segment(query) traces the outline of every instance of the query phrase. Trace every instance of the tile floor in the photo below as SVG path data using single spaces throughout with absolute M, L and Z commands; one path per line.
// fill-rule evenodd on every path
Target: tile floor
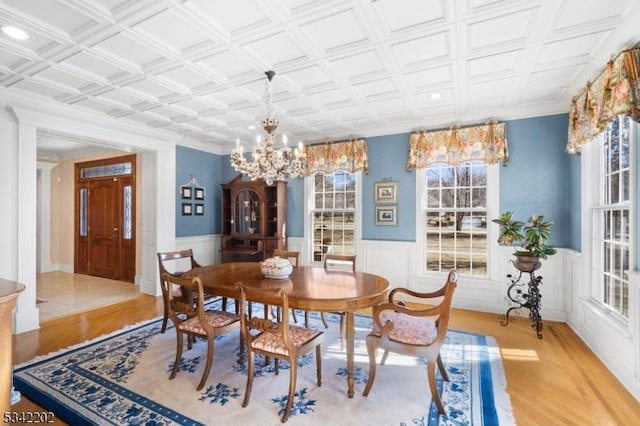
M 51 272 L 36 275 L 36 290 L 37 306 L 40 312 L 40 322 L 82 311 L 119 302 L 136 297 L 140 294 L 133 283 L 119 281 L 79 274 L 60 272 Z

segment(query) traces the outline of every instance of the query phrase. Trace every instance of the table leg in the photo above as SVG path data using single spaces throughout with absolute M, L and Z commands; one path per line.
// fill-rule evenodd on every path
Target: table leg
M 350 311 L 346 311 L 346 331 L 347 353 L 347 369 L 348 397 L 353 399 L 354 393 L 354 367 L 355 337 L 355 333 L 354 312 Z

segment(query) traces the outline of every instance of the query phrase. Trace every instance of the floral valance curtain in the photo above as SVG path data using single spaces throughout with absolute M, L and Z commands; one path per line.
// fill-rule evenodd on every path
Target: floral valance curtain
M 446 130 L 424 131 L 413 132 L 410 136 L 407 170 L 425 168 L 434 163 L 446 163 L 452 165 L 456 165 L 466 161 L 479 160 L 492 164 L 499 162 L 507 163 L 508 157 L 507 141 L 505 131 L 505 124 L 491 122 L 486 124 L 461 128 L 454 128 Z
M 305 149 L 307 160 L 307 165 L 304 176 L 308 176 L 316 172 L 332 173 L 338 170 L 345 170 L 352 173 L 359 171 L 368 172 L 367 143 L 365 139 L 352 139 L 347 141 L 329 141 L 307 146 Z
M 569 130 L 567 151 L 572 154 L 578 153 L 582 145 L 607 128 L 608 121 L 615 116 L 621 114 L 628 115 L 636 121 L 640 121 L 640 82 L 639 78 L 640 58 L 640 47 L 621 52 L 615 59 L 611 60 L 596 80 L 591 83 L 577 96 L 573 100 L 569 114 Z

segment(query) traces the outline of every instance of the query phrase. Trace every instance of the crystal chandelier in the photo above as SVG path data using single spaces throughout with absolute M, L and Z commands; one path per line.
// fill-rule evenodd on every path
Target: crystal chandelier
M 267 86 L 267 117 L 260 122 L 267 135 L 264 141 L 258 135 L 257 142 L 253 149 L 253 161 L 248 162 L 244 156 L 243 148 L 238 137 L 236 141 L 236 147 L 232 150 L 230 162 L 233 168 L 244 175 L 248 176 L 252 180 L 261 179 L 269 186 L 275 181 L 299 176 L 303 171 L 306 165 L 306 156 L 301 141 L 299 147 L 292 151 L 287 145 L 287 137 L 283 134 L 281 150 L 275 149 L 274 145 L 276 137 L 275 133 L 279 123 L 274 116 L 273 107 L 272 79 L 275 74 L 274 70 L 265 72 L 268 79 Z

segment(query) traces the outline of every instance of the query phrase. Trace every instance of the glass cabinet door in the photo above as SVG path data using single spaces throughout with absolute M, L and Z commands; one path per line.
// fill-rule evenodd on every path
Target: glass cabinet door
M 236 232 L 242 234 L 259 234 L 262 232 L 260 228 L 260 197 L 256 192 L 250 189 L 245 189 L 238 192 L 235 201 L 235 216 Z

